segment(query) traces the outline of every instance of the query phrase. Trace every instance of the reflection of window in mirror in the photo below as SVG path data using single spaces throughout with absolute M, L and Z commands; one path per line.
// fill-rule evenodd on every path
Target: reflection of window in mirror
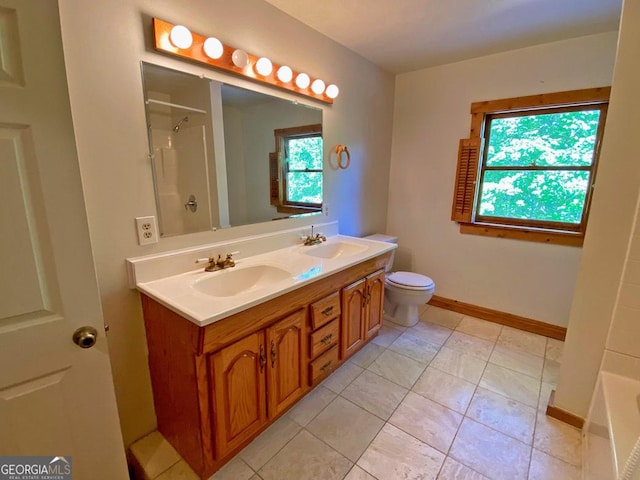
M 320 211 L 322 207 L 323 165 L 322 124 L 315 124 L 274 130 L 276 149 L 275 153 L 270 154 L 270 182 L 271 204 L 276 206 L 279 212 L 296 214 Z

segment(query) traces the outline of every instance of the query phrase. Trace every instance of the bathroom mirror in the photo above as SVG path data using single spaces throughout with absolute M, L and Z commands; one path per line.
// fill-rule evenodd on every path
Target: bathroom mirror
M 321 109 L 148 63 L 142 61 L 142 69 L 151 164 L 153 174 L 160 236 L 169 236 L 276 220 L 293 216 L 320 213 L 322 206 L 323 158 Z

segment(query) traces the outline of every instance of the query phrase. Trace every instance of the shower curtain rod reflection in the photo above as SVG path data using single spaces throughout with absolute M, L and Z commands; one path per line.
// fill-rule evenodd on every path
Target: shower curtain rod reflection
M 175 108 L 195 113 L 204 114 L 208 112 L 205 110 L 178 104 L 152 99 L 149 99 L 144 102 L 147 104 L 153 104 Z

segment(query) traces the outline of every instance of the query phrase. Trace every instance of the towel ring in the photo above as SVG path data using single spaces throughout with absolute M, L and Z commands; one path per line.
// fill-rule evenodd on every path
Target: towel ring
M 338 145 L 335 147 L 337 163 L 338 167 L 342 169 L 346 169 L 349 167 L 351 159 L 350 158 L 350 154 L 346 145 Z M 343 162 L 343 153 L 347 154 L 346 155 L 346 162 Z

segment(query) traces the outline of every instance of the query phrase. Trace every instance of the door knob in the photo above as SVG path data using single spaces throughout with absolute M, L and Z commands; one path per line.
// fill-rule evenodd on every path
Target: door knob
M 195 196 L 191 194 L 188 199 L 188 201 L 184 204 L 185 210 L 189 209 L 192 213 L 197 211 L 198 203 Z
M 96 329 L 90 326 L 85 326 L 77 329 L 74 333 L 72 338 L 75 343 L 82 348 L 90 348 L 94 346 L 97 340 L 98 333 Z

